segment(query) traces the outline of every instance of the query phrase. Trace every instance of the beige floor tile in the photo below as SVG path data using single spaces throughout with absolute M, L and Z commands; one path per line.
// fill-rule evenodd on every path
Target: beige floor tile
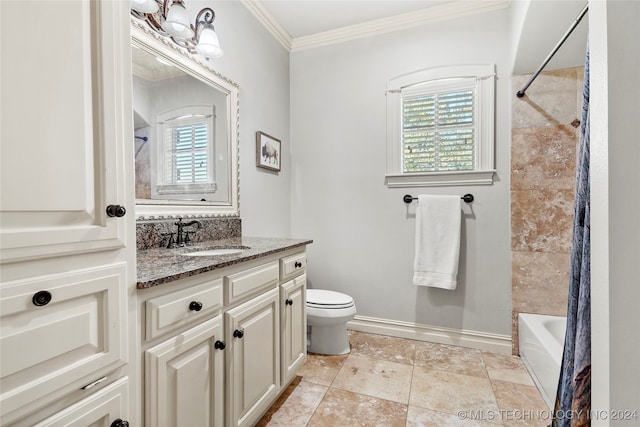
M 351 331 L 350 336 L 351 354 L 354 355 L 384 360 L 412 365 L 415 359 L 416 345 L 416 341 L 405 339 L 379 335 Z
M 521 360 L 518 356 L 491 353 L 483 352 L 482 355 L 487 372 L 490 379 L 504 381 L 526 385 L 535 386 L 532 379 Z
M 413 367 L 405 364 L 367 358 L 352 355 L 347 359 L 333 382 L 332 387 L 406 404 L 408 403 Z
M 414 370 L 409 405 L 417 406 L 456 415 L 462 411 L 475 411 L 485 415 L 484 419 L 497 412 L 498 408 L 489 379 L 443 371 L 431 370 L 416 366 Z
M 504 426 L 526 426 L 545 427 L 551 423 L 551 414 L 536 387 L 501 381 L 493 381 L 492 384 L 501 415 Z
M 407 405 L 399 403 L 337 389 L 330 388 L 307 426 L 312 427 L 354 427 L 358 426 L 365 427 L 404 427 L 406 423 Z
M 328 387 L 303 381 L 298 376 L 282 394 L 256 426 L 259 427 L 283 427 L 306 426 L 328 390 Z
M 416 361 L 415 365 L 433 370 L 445 371 L 486 378 L 487 374 L 482 357 L 482 353 L 480 350 L 455 346 L 426 342 L 421 342 L 416 345 Z
M 407 417 L 407 422 L 406 427 L 493 427 L 502 425 L 499 421 L 492 422 L 469 419 L 466 414 L 454 415 L 422 408 L 413 406 L 409 406 Z
M 322 385 L 329 386 L 333 381 L 345 361 L 349 355 L 326 356 L 309 353 L 305 363 L 298 372 L 297 375 L 302 377 L 304 381 L 310 382 Z
M 548 426 L 550 413 L 519 357 L 453 346 L 395 338 L 351 331 L 350 336 L 352 350 L 350 355 L 330 356 L 309 354 L 306 363 L 298 372 L 298 376 L 258 424 L 259 427 L 274 426 L 288 427 L 303 426 L 325 427 L 362 426 L 370 427 L 473 426 L 487 427 L 502 426 Z

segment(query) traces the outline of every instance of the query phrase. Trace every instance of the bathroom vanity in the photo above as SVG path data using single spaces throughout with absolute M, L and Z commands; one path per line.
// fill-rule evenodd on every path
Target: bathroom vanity
M 306 314 L 305 310 L 306 270 L 306 246 L 311 240 L 245 238 L 203 242 L 195 246 L 171 249 L 151 249 L 138 252 L 138 312 L 141 329 L 140 339 L 144 425 L 213 426 L 253 426 L 292 379 L 306 358 Z M 206 251 L 225 251 L 234 253 L 211 256 L 199 256 Z

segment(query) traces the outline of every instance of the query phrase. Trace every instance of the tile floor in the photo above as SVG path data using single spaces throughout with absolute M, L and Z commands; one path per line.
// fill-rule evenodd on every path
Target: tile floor
M 519 357 L 485 352 L 479 350 L 350 331 L 351 354 L 338 356 L 323 356 L 309 353 L 306 364 L 300 369 L 296 378 L 259 422 L 257 426 L 318 426 L 322 427 L 345 426 L 417 427 L 422 426 L 548 426 L 550 413 Z

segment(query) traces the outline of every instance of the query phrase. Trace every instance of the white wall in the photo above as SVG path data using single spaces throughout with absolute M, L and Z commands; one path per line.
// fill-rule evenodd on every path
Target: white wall
M 212 7 L 217 15 L 214 24 L 225 56 L 210 62 L 215 69 L 238 83 L 240 88 L 240 211 L 242 220 L 243 234 L 251 236 L 286 237 L 290 235 L 290 210 L 291 148 L 289 134 L 289 52 L 281 46 L 239 1 L 189 0 L 186 5 L 191 17 L 195 17 L 198 11 L 205 7 Z M 255 131 L 262 131 L 282 140 L 282 170 L 279 174 L 255 167 Z
M 640 258 L 640 224 L 638 220 L 640 202 L 635 192 L 640 185 L 640 174 L 638 167 L 640 152 L 637 124 L 640 113 L 640 89 L 637 78 L 640 67 L 640 30 L 637 24 L 640 19 L 640 2 L 591 0 L 589 4 L 591 84 L 591 236 L 592 370 L 592 409 L 609 418 L 597 417 L 592 425 L 638 425 L 640 406 L 640 338 L 637 327 L 640 323 L 638 274 L 637 265 Z M 623 413 L 615 410 L 635 410 L 636 418 L 619 417 L 613 421 L 610 416 Z
M 360 315 L 421 324 L 510 335 L 511 317 L 509 186 L 510 100 L 510 27 L 508 10 L 489 13 L 315 49 L 292 52 L 291 57 L 292 222 L 292 235 L 315 239 L 308 251 L 310 287 L 343 291 L 354 297 Z M 388 79 L 422 68 L 462 63 L 495 63 L 497 68 L 496 181 L 492 186 L 390 189 L 384 185 L 386 155 L 385 90 Z M 477 200 L 465 208 L 458 287 L 455 291 L 421 288 L 412 285 L 414 245 L 415 206 L 408 207 L 401 201 L 404 193 L 461 194 L 472 192 Z

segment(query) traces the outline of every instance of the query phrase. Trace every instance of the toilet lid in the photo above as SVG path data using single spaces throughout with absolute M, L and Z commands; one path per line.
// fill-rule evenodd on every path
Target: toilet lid
M 347 308 L 354 305 L 353 299 L 348 295 L 338 292 L 328 290 L 308 289 L 306 294 L 307 306 L 318 308 Z

